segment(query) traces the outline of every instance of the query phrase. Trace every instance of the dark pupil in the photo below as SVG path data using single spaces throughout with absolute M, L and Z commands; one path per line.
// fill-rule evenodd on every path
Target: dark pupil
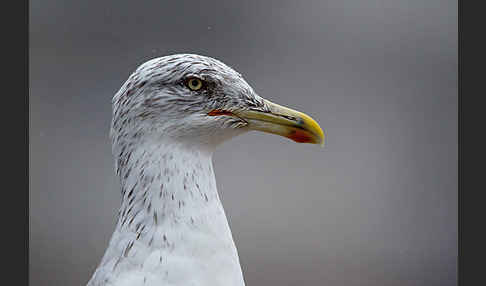
M 198 84 L 197 80 L 194 79 L 190 81 L 190 85 L 194 88 L 195 88 L 199 85 Z

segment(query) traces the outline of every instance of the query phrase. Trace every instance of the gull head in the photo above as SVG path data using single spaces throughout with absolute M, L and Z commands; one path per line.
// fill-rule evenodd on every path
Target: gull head
M 305 114 L 271 102 L 259 96 L 237 71 L 217 60 L 209 57 L 191 54 L 176 54 L 153 59 L 142 64 L 130 76 L 113 98 L 113 114 L 110 134 L 114 148 L 142 141 L 164 142 L 169 141 L 187 145 L 211 149 L 228 139 L 251 130 L 255 130 L 280 135 L 301 143 L 324 144 L 324 133 L 315 120 Z

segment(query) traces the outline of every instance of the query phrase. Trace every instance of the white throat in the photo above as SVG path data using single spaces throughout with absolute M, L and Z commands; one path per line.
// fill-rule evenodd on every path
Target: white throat
M 174 143 L 164 144 L 146 143 L 136 145 L 133 150 L 123 150 L 117 173 L 120 177 L 123 197 L 117 225 L 105 254 L 101 262 L 88 285 L 178 285 L 244 285 L 239 259 L 222 205 L 218 196 L 212 163 L 212 152 L 199 150 Z

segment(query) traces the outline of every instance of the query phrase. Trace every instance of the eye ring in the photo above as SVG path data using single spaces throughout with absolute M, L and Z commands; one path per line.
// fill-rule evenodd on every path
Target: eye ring
M 194 77 L 191 77 L 186 80 L 186 86 L 191 90 L 196 91 L 201 89 L 202 87 L 203 89 L 204 84 L 202 80 L 198 78 Z

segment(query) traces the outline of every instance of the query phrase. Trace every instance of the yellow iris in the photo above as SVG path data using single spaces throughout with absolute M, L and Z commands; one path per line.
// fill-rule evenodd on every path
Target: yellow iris
M 203 85 L 203 83 L 200 79 L 196 78 L 191 78 L 187 81 L 187 85 L 191 90 L 195 91 L 201 89 Z

